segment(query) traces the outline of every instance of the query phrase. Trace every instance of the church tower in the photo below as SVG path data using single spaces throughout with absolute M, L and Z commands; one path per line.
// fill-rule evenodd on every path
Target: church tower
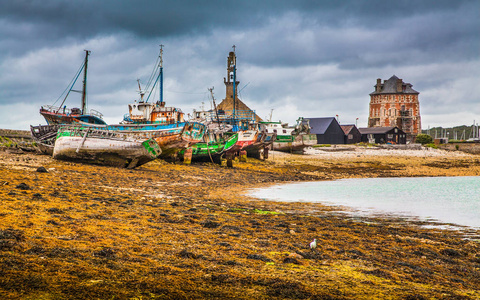
M 235 79 L 235 92 L 236 100 L 238 100 L 238 88 L 240 81 L 236 80 L 235 76 L 236 60 L 236 56 L 234 51 L 231 51 L 227 59 L 227 76 L 228 77 L 224 78 L 224 83 L 226 87 L 226 95 L 225 99 L 232 99 L 233 102 L 233 99 L 234 81 Z
M 233 51 L 229 52 L 229 55 L 227 59 L 227 77 L 223 79 L 226 87 L 226 96 L 222 101 L 217 107 L 218 110 L 230 116 L 234 122 L 242 128 L 246 129 L 249 124 L 256 122 L 263 121 L 258 115 L 239 99 L 238 94 L 240 81 L 237 80 L 236 71 L 236 61 L 235 46 L 233 46 Z

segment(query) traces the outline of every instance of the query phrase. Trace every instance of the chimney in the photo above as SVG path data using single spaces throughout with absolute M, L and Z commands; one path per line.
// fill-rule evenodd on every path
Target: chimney
M 403 80 L 401 79 L 397 79 L 396 90 L 397 93 L 399 93 L 403 91 Z
M 376 91 L 377 93 L 381 92 L 381 79 L 379 78 L 378 77 L 376 87 Z

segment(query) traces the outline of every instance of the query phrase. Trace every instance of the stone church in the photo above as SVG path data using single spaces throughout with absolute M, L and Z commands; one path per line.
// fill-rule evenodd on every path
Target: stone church
M 226 96 L 222 101 L 217 107 L 218 111 L 227 115 L 231 115 L 235 114 L 234 118 L 240 127 L 247 128 L 249 123 L 258 122 L 262 120 L 255 112 L 256 111 L 250 109 L 247 105 L 238 98 L 239 83 L 241 82 L 236 79 L 236 59 L 235 51 L 230 51 L 227 61 L 227 77 L 223 79 L 226 87 Z M 235 88 L 235 99 L 234 96 L 234 86 Z
M 403 80 L 394 75 L 382 83 L 381 78 L 377 79 L 374 92 L 370 93 L 370 101 L 369 110 L 368 127 L 397 127 L 406 133 L 407 142 L 414 142 L 417 135 L 421 133 L 421 121 L 418 95 L 420 94 L 412 88 L 412 84 L 403 82 Z

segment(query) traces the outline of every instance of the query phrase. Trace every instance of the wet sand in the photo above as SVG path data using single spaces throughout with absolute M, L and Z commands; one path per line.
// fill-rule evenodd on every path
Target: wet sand
M 285 203 L 264 201 L 245 196 L 245 189 L 286 182 L 368 177 L 403 176 L 480 176 L 480 157 L 443 151 L 430 155 L 399 150 L 383 155 L 368 153 L 367 149 L 321 152 L 301 156 L 273 152 L 265 163 L 251 158 L 245 163 L 235 162 L 233 169 L 211 164 L 181 165 L 157 160 L 134 170 L 130 170 L 57 161 L 43 155 L 0 153 L 0 298 L 7 299 L 341 299 L 480 299 L 480 233 L 466 228 L 462 230 L 446 230 L 422 227 L 423 223 L 398 219 L 349 217 L 333 212 L 334 208 L 313 203 Z M 309 248 L 309 244 L 316 237 L 318 245 L 314 251 Z M 44 167 L 47 172 L 37 172 L 38 167 Z

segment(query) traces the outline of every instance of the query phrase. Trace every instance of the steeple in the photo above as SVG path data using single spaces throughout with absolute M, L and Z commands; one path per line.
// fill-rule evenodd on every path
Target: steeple
M 236 67 L 236 56 L 234 51 L 230 51 L 229 54 L 227 61 L 227 76 L 224 80 L 224 84 L 226 85 L 226 98 L 224 99 L 233 99 L 233 92 L 234 70 Z M 236 98 L 238 98 L 238 86 L 240 82 L 237 80 L 235 80 L 235 84 L 236 88 L 235 90 Z M 235 46 L 232 47 L 235 49 Z

